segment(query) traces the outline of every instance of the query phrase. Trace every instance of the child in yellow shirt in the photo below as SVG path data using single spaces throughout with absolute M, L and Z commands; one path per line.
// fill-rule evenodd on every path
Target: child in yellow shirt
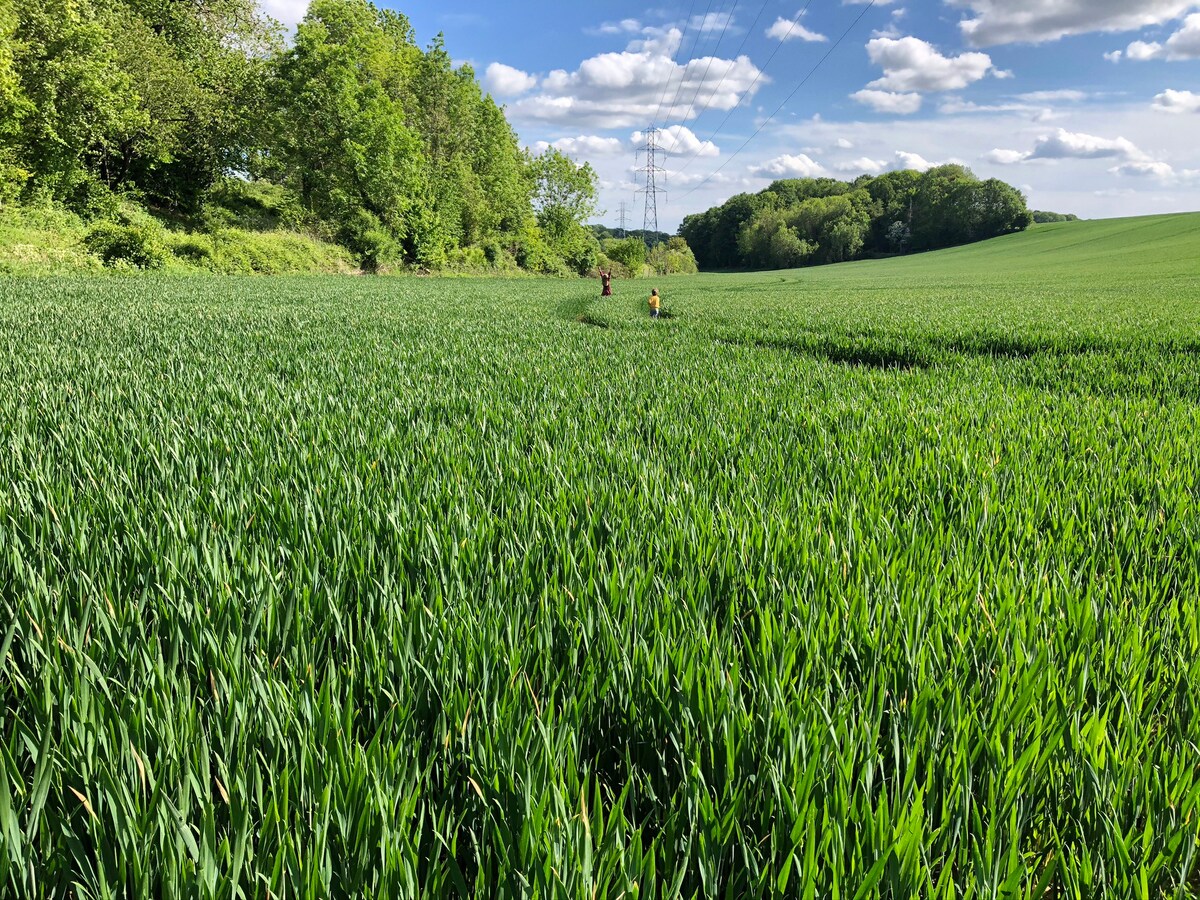
M 660 300 L 657 288 L 653 289 L 649 301 L 650 316 L 653 318 L 658 318 L 660 314 Z

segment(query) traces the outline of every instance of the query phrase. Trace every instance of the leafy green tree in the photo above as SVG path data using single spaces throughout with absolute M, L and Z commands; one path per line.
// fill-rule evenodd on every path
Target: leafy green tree
M 1034 222 L 1038 224 L 1047 224 L 1078 221 L 1079 217 L 1073 214 L 1064 214 L 1046 211 L 1036 211 L 1031 212 Z
M 640 274 L 647 259 L 647 248 L 645 243 L 641 238 L 632 237 L 621 240 L 612 239 L 605 241 L 603 247 L 605 255 L 621 265 L 632 278 Z
M 55 199 L 72 200 L 93 178 L 93 162 L 112 150 L 113 136 L 127 130 L 138 117 L 137 101 L 131 95 L 128 77 L 119 67 L 111 36 L 90 0 L 32 0 L 16 4 L 16 24 L 12 46 L 12 66 L 26 102 L 18 131 L 11 144 L 16 164 L 29 173 L 32 188 Z
M 554 148 L 550 148 L 530 161 L 530 171 L 533 188 L 533 203 L 538 224 L 548 246 L 563 259 L 571 270 L 583 274 L 594 268 L 599 258 L 600 247 L 597 237 L 582 223 L 596 211 L 597 175 L 588 163 L 577 165 L 567 156 Z
M 168 206 L 195 207 L 206 191 L 229 171 L 249 171 L 251 161 L 261 150 L 261 123 L 265 115 L 267 59 L 282 48 L 280 35 L 260 13 L 254 0 L 196 0 L 186 3 L 157 0 L 120 0 L 111 5 L 107 20 L 119 66 L 127 77 L 139 112 L 114 139 L 114 152 L 104 160 L 101 176 L 114 187 L 131 181 L 157 201 Z
M 514 132 L 493 100 L 483 94 L 470 66 L 453 67 L 440 35 L 418 60 L 407 107 L 414 127 L 422 139 L 436 221 L 446 247 L 466 246 L 514 235 L 531 214 L 531 184 L 527 162 Z
M 664 243 L 655 246 L 649 255 L 648 262 L 657 274 L 663 275 L 680 274 L 694 274 L 699 271 L 695 257 L 685 239 L 680 236 L 672 236 Z
M 1024 230 L 1033 224 L 1033 218 L 1022 195 L 1013 187 L 998 179 L 990 179 L 975 186 L 969 231 L 972 240 L 981 240 L 1000 235 Z
M 906 248 L 911 242 L 911 227 L 913 211 L 913 200 L 922 174 L 912 170 L 902 170 L 886 173 L 871 179 L 860 187 L 868 192 L 875 204 L 873 212 L 872 235 L 867 244 L 873 249 L 890 251 L 894 250 L 894 243 L 888 236 L 901 233 L 891 230 L 898 223 L 903 226 Z
M 14 63 L 14 55 L 16 40 L 17 17 L 14 0 L 0 0 L 0 200 L 18 194 L 23 187 L 27 173 L 18 166 L 16 142 L 21 132 L 22 122 L 29 110 Z
M 860 258 L 873 252 L 935 249 L 987 238 L 1027 228 L 1031 218 L 1021 194 L 1001 181 L 980 182 L 967 168 L 951 164 L 925 172 L 893 172 L 874 178 L 865 175 L 848 184 L 827 179 L 801 179 L 776 182 L 758 195 L 738 195 L 722 206 L 685 218 L 679 232 L 695 250 L 701 268 L 773 268 L 840 262 Z M 736 224 L 736 237 L 730 241 L 730 228 Z
M 904 253 L 911 241 L 911 232 L 907 224 L 902 219 L 891 223 L 887 230 L 886 237 L 886 243 L 889 248 L 895 252 L 900 253 Z
M 809 199 L 838 196 L 848 193 L 853 189 L 851 185 L 831 178 L 809 178 L 807 179 L 787 179 L 774 182 L 763 192 L 777 197 L 780 208 L 795 206 Z
M 737 246 L 746 267 L 758 269 L 784 269 L 802 266 L 808 261 L 817 246 L 806 240 L 788 222 L 788 213 L 778 210 L 764 210 L 744 226 L 738 238 Z
M 361 235 L 384 229 L 407 258 L 421 264 L 439 264 L 446 246 L 433 210 L 434 198 L 419 136 L 408 126 L 404 99 L 420 54 L 411 42 L 411 27 L 401 15 L 377 9 L 365 0 L 314 0 L 298 29 L 293 47 L 279 59 L 274 88 L 275 126 L 267 172 L 296 191 L 304 206 L 317 218 L 331 223 L 347 244 L 358 244 Z M 386 260 L 363 260 L 376 265 Z
M 684 219 L 679 232 L 692 249 L 700 266 L 705 269 L 730 269 L 741 268 L 746 265 L 739 252 L 739 237 L 744 226 L 762 210 L 779 208 L 780 202 L 778 196 L 768 191 L 757 195 L 745 194 L 736 195 L 723 205 L 699 216 L 689 216 Z
M 933 168 L 921 175 L 912 199 L 913 215 L 911 224 L 913 249 L 918 251 L 950 246 L 972 238 L 962 238 L 962 223 L 969 215 L 971 186 L 978 181 L 970 170 L 961 165 L 947 165 Z
M 574 227 L 579 227 L 595 212 L 597 195 L 597 175 L 588 163 L 578 166 L 566 155 L 554 148 L 550 148 L 530 162 L 534 187 L 533 202 L 539 224 L 552 244 L 565 240 Z
M 846 194 L 819 196 L 805 201 L 788 212 L 784 218 L 800 237 L 814 247 L 810 260 L 820 264 L 841 262 L 856 258 L 865 245 L 871 224 L 870 212 L 871 200 L 867 192 L 861 190 Z
M 485 201 L 471 209 L 472 220 L 466 226 L 467 237 L 486 240 L 493 236 L 515 235 L 533 216 L 532 199 L 533 185 L 527 159 L 511 126 L 500 109 L 489 96 L 479 99 L 479 105 L 472 129 L 474 140 L 470 150 L 473 155 L 472 166 L 478 177 L 479 189 Z

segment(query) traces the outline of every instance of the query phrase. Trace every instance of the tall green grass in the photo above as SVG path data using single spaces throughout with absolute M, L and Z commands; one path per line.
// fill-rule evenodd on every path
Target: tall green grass
M 658 282 L 672 319 L 650 322 L 640 282 L 601 302 L 595 285 L 534 280 L 0 280 L 0 890 L 13 897 L 340 897 L 361 896 L 1175 898 L 1200 897 L 1200 545 L 1196 272 L 1183 256 L 1158 270 L 1087 276 L 1064 265 L 1020 275 L 977 254 L 805 272 Z

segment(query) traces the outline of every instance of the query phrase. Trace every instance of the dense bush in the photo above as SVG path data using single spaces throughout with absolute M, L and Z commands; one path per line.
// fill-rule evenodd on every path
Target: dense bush
M 1035 210 L 1032 214 L 1034 223 L 1039 224 L 1048 224 L 1078 221 L 1079 217 L 1073 214 L 1063 214 L 1059 213 Z
M 122 224 L 115 222 L 102 222 L 90 228 L 83 241 L 88 250 L 103 261 L 106 266 L 114 267 L 123 264 L 142 269 L 159 269 L 165 264 L 168 254 L 161 240 L 161 235 L 145 225 Z
M 613 239 L 603 240 L 603 252 L 607 258 L 621 265 L 628 277 L 640 274 L 647 258 L 647 247 L 643 240 L 637 237 L 632 237 L 621 240 Z

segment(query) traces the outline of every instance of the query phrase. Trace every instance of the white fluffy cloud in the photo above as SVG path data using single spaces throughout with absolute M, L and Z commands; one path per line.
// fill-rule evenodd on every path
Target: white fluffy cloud
M 1108 173 L 1121 177 L 1156 179 L 1161 182 L 1175 184 L 1194 181 L 1199 173 L 1192 170 L 1177 171 L 1170 163 L 1151 156 L 1123 137 L 1111 139 L 1084 133 L 1074 133 L 1060 129 L 1056 134 L 1039 136 L 1032 151 L 1025 152 L 997 149 L 983 156 L 986 161 L 1002 165 L 1010 165 L 1039 160 L 1114 160 L 1118 164 L 1108 169 Z
M 944 115 L 1011 113 L 1024 115 L 1035 121 L 1044 122 L 1056 117 L 1053 109 L 1019 101 L 1005 101 L 989 104 L 978 104 L 972 101 L 967 101 L 952 95 L 939 105 L 939 112 Z
M 966 53 L 956 57 L 946 57 L 929 43 L 914 37 L 906 37 L 901 39 L 877 38 L 867 43 L 867 52 L 872 62 L 883 69 L 884 76 L 868 85 L 869 89 L 899 93 L 959 90 L 984 78 L 993 69 L 991 57 L 982 53 Z
M 711 141 L 701 141 L 693 131 L 685 126 L 677 125 L 660 129 L 658 144 L 668 155 L 675 155 L 693 157 L 712 158 L 720 156 L 720 149 Z M 646 138 L 645 132 L 637 131 L 630 136 L 633 147 L 644 146 Z
M 796 17 L 790 19 L 779 17 L 774 24 L 767 29 L 766 34 L 768 38 L 784 41 L 797 40 L 802 40 L 806 42 L 826 42 L 830 39 L 826 36 L 812 31 L 799 23 L 804 13 L 797 13 Z
M 1127 177 L 1152 177 L 1167 180 L 1173 178 L 1176 173 L 1172 166 L 1164 162 L 1156 161 L 1142 161 L 1125 163 L 1110 170 L 1114 174 Z
M 838 172 L 846 174 L 856 174 L 863 173 L 871 175 L 878 175 L 889 167 L 888 161 L 877 160 L 867 157 L 863 157 L 858 159 L 837 164 L 835 167 Z
M 984 159 L 989 162 L 1000 165 L 1012 165 L 1028 160 L 1030 153 L 1008 149 L 995 149 L 984 155 Z
M 608 138 L 597 136 L 586 135 L 575 137 L 565 138 L 550 142 L 541 141 L 534 144 L 533 149 L 539 154 L 551 147 L 574 158 L 586 158 L 596 156 L 614 156 L 628 153 L 628 148 L 623 142 L 616 138 Z
M 1004 149 L 996 149 L 985 155 L 984 159 L 995 164 L 1010 165 L 1032 161 L 1116 159 L 1122 164 L 1118 168 L 1144 172 L 1144 168 L 1157 165 L 1156 161 L 1130 141 L 1123 137 L 1112 139 L 1079 132 L 1071 132 L 1060 128 L 1053 134 L 1038 137 L 1032 150 L 1026 152 Z
M 516 97 L 526 93 L 536 87 L 537 83 L 536 77 L 513 67 L 497 62 L 493 62 L 487 67 L 484 78 L 484 83 L 487 90 L 495 96 L 501 98 Z
M 706 57 L 692 59 L 680 65 L 673 58 L 680 45 L 683 34 L 674 27 L 666 32 L 633 41 L 625 51 L 601 54 L 584 60 L 574 72 L 554 70 L 541 81 L 539 91 L 509 106 L 509 114 L 515 120 L 579 124 L 602 130 L 642 125 L 661 108 L 661 118 L 694 119 L 703 109 L 731 110 L 769 80 L 745 55 L 735 60 Z M 663 106 L 664 96 L 672 106 Z
M 950 5 L 968 9 L 974 15 L 963 20 L 960 26 L 965 36 L 978 47 L 1019 42 L 1039 43 L 1085 33 L 1130 31 L 1178 19 L 1197 6 L 1196 0 L 946 0 Z
M 1088 99 L 1089 95 L 1085 92 L 1078 90 L 1066 89 L 1064 90 L 1053 90 L 1030 92 L 1017 95 L 1017 99 L 1031 103 L 1080 102 Z
M 894 170 L 912 170 L 924 172 L 935 167 L 937 164 L 933 163 L 916 153 L 901 151 L 897 151 L 893 162 L 890 168 Z
M 1055 134 L 1039 137 L 1028 159 L 1090 159 L 1115 158 L 1127 161 L 1146 161 L 1147 155 L 1124 137 L 1109 139 L 1087 134 L 1070 132 L 1060 128 Z
M 761 165 L 750 167 L 749 171 L 753 175 L 761 177 L 784 178 L 808 178 L 821 176 L 828 173 L 825 168 L 805 154 L 793 155 L 784 154 L 768 161 Z
M 608 35 L 633 34 L 642 31 L 642 24 L 638 19 L 628 18 L 615 22 L 606 22 L 594 29 L 595 34 Z
M 1105 56 L 1115 62 L 1124 57 L 1133 61 L 1163 60 L 1172 61 L 1190 60 L 1200 58 L 1200 12 L 1187 17 L 1180 28 L 1165 43 L 1138 41 L 1131 43 L 1124 52 L 1118 50 Z
M 868 89 L 864 89 L 851 95 L 852 99 L 882 113 L 901 115 L 909 115 L 918 112 L 922 105 L 922 96 L 917 93 L 898 93 Z
M 1154 97 L 1154 108 L 1160 111 L 1172 113 L 1195 113 L 1200 112 L 1200 95 L 1189 91 L 1179 91 L 1168 89 Z
M 290 27 L 294 26 L 302 20 L 307 11 L 309 0 L 261 0 L 261 7 L 266 14 Z

